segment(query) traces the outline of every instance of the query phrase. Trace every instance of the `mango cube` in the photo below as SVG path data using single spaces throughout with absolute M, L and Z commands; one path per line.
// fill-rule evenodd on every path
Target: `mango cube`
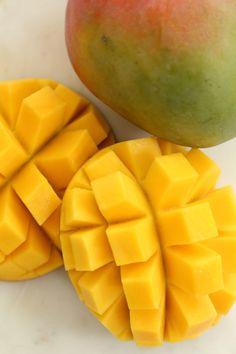
M 125 165 L 113 151 L 109 149 L 104 149 L 106 150 L 103 150 L 97 154 L 95 159 L 90 159 L 86 165 L 84 167 L 84 171 L 89 179 L 91 181 L 104 177 L 113 172 L 121 172 L 132 178 L 134 178 L 129 170 Z
M 107 136 L 110 129 L 103 119 L 100 112 L 93 106 L 89 105 L 87 109 L 81 114 L 79 118 L 73 121 L 67 128 L 69 130 L 82 130 L 86 129 L 92 138 L 96 145 L 99 145 Z
M 211 238 L 216 237 L 218 233 L 214 218 L 212 212 L 208 203 L 203 202 L 198 204 L 189 205 L 182 208 L 158 212 L 158 223 L 160 234 L 161 241 L 164 247 L 169 246 L 189 244 Z
M 134 219 L 139 218 L 145 215 L 146 201 L 142 193 L 135 182 L 127 176 L 121 172 L 115 172 L 115 173 L 99 178 L 95 180 L 91 183 L 95 198 L 104 217 L 109 223 L 115 223 Z
M 0 82 L 0 110 L 6 119 L 7 123 L 9 124 L 11 128 L 14 128 L 15 123 L 22 103 L 23 99 L 47 85 L 45 82 L 40 82 L 36 79 L 25 79 L 23 80 L 16 80 L 10 81 Z
M 24 99 L 19 113 L 15 129 L 18 138 L 29 153 L 35 153 L 45 143 L 62 127 L 66 104 L 60 100 L 51 88 L 45 87 Z M 26 134 L 29 130 L 31 134 Z
M 42 225 L 48 218 L 57 208 L 61 203 L 60 199 L 55 192 L 47 180 L 40 172 L 34 164 L 28 164 L 19 173 L 15 178 L 13 182 L 13 187 L 15 191 L 34 217 L 38 224 Z
M 26 153 L 17 140 L 12 132 L 8 128 L 5 123 L 0 120 L 0 173 L 5 177 L 10 178 L 14 173 L 16 171 L 27 161 L 27 155 Z
M 236 273 L 236 264 L 235 260 L 236 250 L 236 236 L 227 236 L 225 237 L 219 237 L 208 240 L 204 242 L 204 246 L 205 245 L 219 254 L 224 268 L 224 271 L 228 273 Z
M 211 191 L 214 187 L 218 179 L 220 174 L 220 170 L 216 163 L 208 157 L 208 156 L 198 149 L 193 149 L 187 153 L 186 157 L 192 166 L 198 173 L 199 177 L 191 192 L 189 197 L 189 201 L 192 201 L 204 196 Z
M 54 92 L 60 99 L 66 103 L 65 113 L 64 114 L 63 123 L 66 124 L 70 122 L 75 116 L 80 115 L 82 111 L 86 108 L 89 103 L 85 98 L 77 94 L 73 91 L 71 90 L 67 87 L 61 84 L 57 84 L 55 88 Z M 83 128 L 88 129 L 88 125 Z
M 70 237 L 75 264 L 75 269 L 78 271 L 92 271 L 99 268 L 104 265 L 111 262 L 113 259 L 111 250 L 107 238 L 105 229 L 102 225 L 101 227 L 83 229 L 71 234 Z
M 102 323 L 104 327 L 108 328 L 115 337 L 120 338 L 122 335 L 124 338 L 124 331 L 128 332 L 129 335 L 127 339 L 129 339 L 131 330 L 130 329 L 130 322 L 126 300 L 124 295 L 121 295 L 108 309 L 104 314 L 100 315 L 99 316 L 96 312 L 94 314 L 98 320 Z
M 38 155 L 36 162 L 37 165 L 40 170 L 56 190 L 61 190 L 66 188 L 77 169 L 81 167 L 83 163 L 97 151 L 97 147 L 95 143 L 92 139 L 87 130 L 79 130 L 73 131 L 63 132 L 50 142 Z M 61 145 L 66 148 L 61 149 Z
M 129 221 L 112 225 L 108 227 L 106 231 L 108 238 L 113 254 L 115 262 L 118 266 L 132 263 L 136 263 L 146 261 L 156 252 L 158 245 L 157 240 L 157 236 L 155 228 L 153 221 L 147 218 L 141 218 L 141 219 Z
M 137 179 L 142 180 L 145 176 L 150 165 L 154 161 L 155 157 L 161 155 L 160 147 L 159 147 L 157 139 L 153 138 L 149 139 L 143 138 L 145 139 L 140 139 L 132 141 L 128 141 L 120 143 L 114 145 L 113 150 L 118 156 L 125 164 Z
M 29 213 L 20 200 L 10 187 L 1 192 L 0 198 L 0 250 L 6 255 L 10 254 L 26 241 L 27 237 L 28 230 L 30 218 L 30 214 Z
M 209 202 L 218 228 L 220 231 L 226 231 L 229 229 L 234 228 L 236 231 L 236 198 L 231 186 L 227 186 L 213 191 L 203 199 Z
M 198 296 L 186 293 L 178 288 L 169 285 L 167 291 L 167 316 L 174 320 L 178 328 L 180 333 L 183 337 L 187 337 L 196 335 L 202 332 L 210 327 L 215 319 L 217 315 L 217 313 L 210 299 L 207 295 L 203 296 Z
M 154 309 L 158 309 L 160 306 L 161 300 L 163 296 L 165 287 L 164 276 L 162 272 L 161 254 L 156 254 L 146 262 L 138 263 L 130 265 L 125 265 L 121 267 L 121 278 L 124 291 L 130 310 Z
M 112 263 L 111 263 L 101 268 L 98 269 L 93 272 L 86 272 L 79 280 L 79 286 L 81 290 L 81 293 L 85 303 L 90 309 L 94 311 L 100 315 L 104 313 L 112 304 L 122 293 L 122 285 L 121 285 L 119 269 Z
M 155 212 L 160 209 L 184 205 L 188 197 L 191 190 L 196 182 L 198 175 L 185 157 L 180 153 L 157 157 L 156 158 L 151 165 L 143 182 L 144 188 L 149 197 Z
M 17 249 L 12 255 L 13 259 L 14 259 L 14 263 L 20 266 L 28 271 L 30 271 L 35 268 L 37 268 L 43 264 L 47 263 L 50 257 L 51 248 L 51 244 L 44 233 L 42 229 L 34 222 L 32 222 L 29 227 L 29 229 L 26 242 Z
M 72 270 L 68 272 L 69 277 L 73 285 L 75 290 L 81 301 L 83 301 L 82 294 L 81 296 L 81 291 L 79 285 L 79 280 L 82 276 L 84 273 L 85 272 L 81 272 Z
M 61 245 L 60 236 L 60 220 L 61 202 L 66 187 L 76 171 L 99 149 L 99 145 L 104 143 L 108 146 L 112 135 L 109 126 L 105 123 L 101 114 L 96 113 L 96 120 L 84 120 L 83 127 L 71 127 L 70 125 L 81 119 L 87 106 L 94 112 L 93 107 L 85 98 L 61 84 L 49 79 L 27 79 L 21 80 L 0 82 L 0 279 L 9 280 L 21 280 L 30 279 L 40 276 L 56 269 L 62 265 Z M 68 255 L 64 257 L 67 261 L 67 266 L 75 266 L 72 251 L 69 247 Z M 96 126 L 91 126 L 96 121 Z M 63 242 L 64 246 L 67 240 Z
M 233 274 L 228 274 L 225 276 L 224 283 L 224 288 L 214 293 L 210 294 L 211 301 L 212 301 L 217 312 L 224 315 L 228 313 L 231 308 L 236 300 L 236 273 L 231 273 Z
M 164 252 L 164 259 L 166 272 L 166 276 L 169 282 L 188 292 L 198 295 L 205 295 L 216 291 L 223 288 L 224 285 L 223 280 L 222 264 L 220 255 L 212 250 L 200 244 L 193 244 L 189 245 L 172 247 L 168 247 Z
M 96 203 L 94 196 L 92 192 L 88 190 L 79 188 L 75 188 L 70 190 L 65 197 L 65 204 L 63 207 L 62 214 L 66 227 L 86 227 L 100 225 L 104 224 L 104 219 Z
M 158 346 L 162 344 L 164 335 L 165 319 L 165 295 L 163 294 L 160 306 L 158 309 L 140 310 L 130 310 L 130 319 L 132 332 L 137 345 L 142 346 Z

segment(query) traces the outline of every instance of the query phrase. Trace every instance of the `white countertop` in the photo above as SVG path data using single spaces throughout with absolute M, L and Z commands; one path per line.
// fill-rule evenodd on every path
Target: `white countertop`
M 185 354 L 236 354 L 236 307 L 221 322 L 198 339 L 173 345 L 165 344 L 160 348 L 138 348 L 132 343 L 121 343 L 114 339 L 88 312 L 79 301 L 64 271 L 60 270 L 41 278 L 29 282 L 14 283 L 0 282 L 0 354 L 69 354 L 73 353 L 104 354 L 134 354 L 138 353 Z M 0 0 L 0 80 L 28 77 L 46 77 L 58 80 L 81 92 L 94 101 L 104 112 L 119 139 L 134 138 L 145 134 L 125 121 L 102 104 L 84 88 L 77 78 L 70 65 L 65 48 L 64 37 L 64 14 L 67 0 Z M 236 190 L 236 139 L 225 144 L 208 150 L 209 155 L 215 158 L 222 170 L 221 184 L 232 184 Z

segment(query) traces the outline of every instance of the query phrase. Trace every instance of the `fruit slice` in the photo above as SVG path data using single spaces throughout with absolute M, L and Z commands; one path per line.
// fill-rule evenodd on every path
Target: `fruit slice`
M 63 85 L 51 80 L 41 79 L 26 79 L 0 83 L 0 279 L 11 280 L 16 280 L 32 278 L 42 275 L 62 265 L 62 259 L 60 251 L 61 245 L 59 237 L 59 228 L 61 204 L 61 199 L 68 184 L 74 174 L 86 160 L 98 151 L 100 144 L 108 145 L 114 141 L 109 127 L 100 114 L 86 99 Z
M 236 269 L 233 259 L 235 252 L 236 229 L 235 200 L 232 190 L 228 187 L 213 190 L 220 169 L 202 152 L 196 149 L 181 153 L 179 147 L 161 141 L 160 147 L 157 138 L 145 138 L 116 144 L 99 152 L 86 162 L 73 178 L 65 194 L 62 205 L 61 230 L 62 250 L 65 264 L 77 292 L 88 307 L 113 335 L 121 339 L 130 339 L 130 332 L 137 345 L 144 346 L 160 345 L 164 340 L 177 341 L 196 337 L 216 323 L 222 314 L 227 313 L 236 299 L 235 283 Z M 77 198 L 77 205 L 72 197 L 76 191 L 89 197 L 91 202 Z

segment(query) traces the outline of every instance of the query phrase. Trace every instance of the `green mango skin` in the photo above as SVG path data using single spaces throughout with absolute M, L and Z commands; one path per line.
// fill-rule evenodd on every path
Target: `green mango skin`
M 236 0 L 83 0 L 69 0 L 66 15 L 66 40 L 69 56 L 76 72 L 85 85 L 99 98 L 130 121 L 152 134 L 178 144 L 197 147 L 215 146 L 236 136 Z

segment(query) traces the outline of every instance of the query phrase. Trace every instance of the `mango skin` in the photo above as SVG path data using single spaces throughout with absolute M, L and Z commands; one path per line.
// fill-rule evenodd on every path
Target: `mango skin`
M 80 78 L 95 95 L 131 122 L 153 134 L 178 144 L 199 147 L 213 146 L 236 137 L 236 0 L 183 0 L 179 2 L 173 0 L 68 0 L 66 16 L 66 40 L 69 56 L 76 72 Z

